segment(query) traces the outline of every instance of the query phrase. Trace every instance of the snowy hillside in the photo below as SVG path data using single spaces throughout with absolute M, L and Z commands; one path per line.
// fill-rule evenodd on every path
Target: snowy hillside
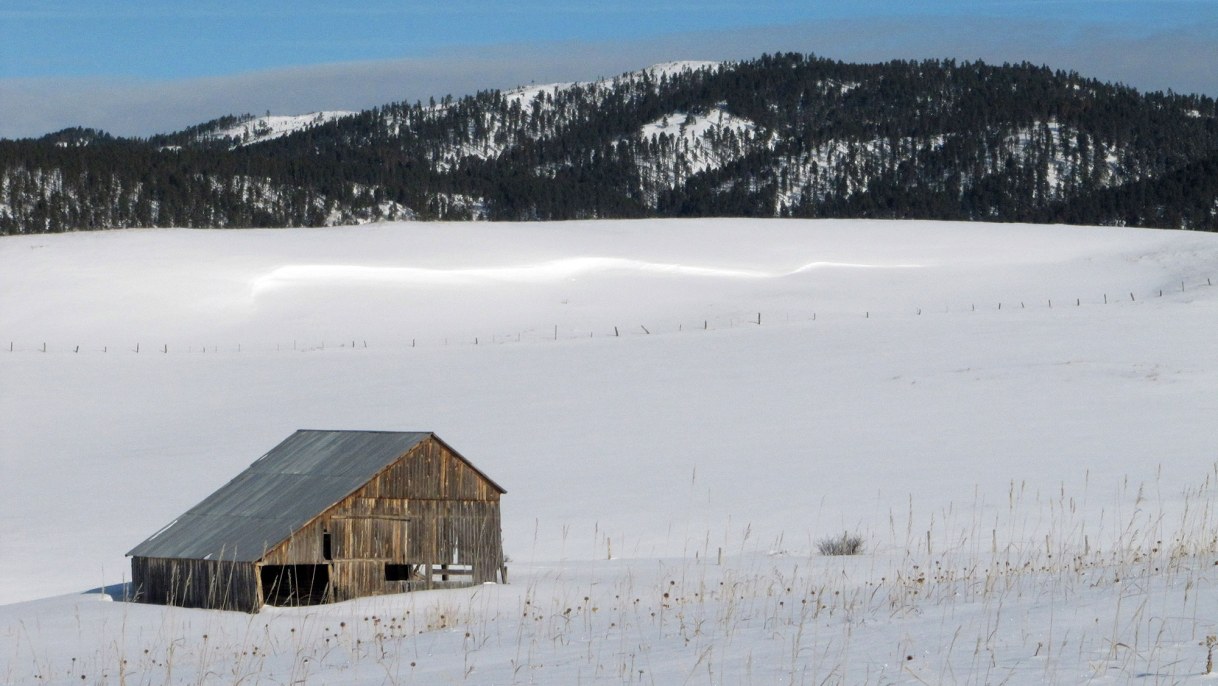
M 577 123 L 581 115 L 569 106 L 556 106 L 555 99 L 568 99 L 595 109 L 618 91 L 647 82 L 654 89 L 659 80 L 702 71 L 712 71 L 723 63 L 704 61 L 675 61 L 657 64 L 647 68 L 613 77 L 583 82 L 570 82 L 523 86 L 502 92 L 504 112 L 488 111 L 480 114 L 472 135 L 463 136 L 459 142 L 447 141 L 431 153 L 431 160 L 437 169 L 450 170 L 466 158 L 489 160 L 497 158 L 526 140 L 534 140 L 550 134 L 552 126 Z M 754 129 L 753 123 L 733 117 L 728 113 L 716 111 L 713 116 L 698 117 L 700 123 L 682 134 L 697 139 L 691 143 L 698 146 L 707 132 L 717 123 L 725 130 Z M 429 117 L 440 118 L 454 108 L 451 101 L 429 106 Z M 642 126 L 638 136 L 645 138 L 666 131 L 658 122 Z M 708 153 L 695 150 L 692 163 L 702 170 L 712 166 L 705 162 Z M 399 120 L 392 124 L 395 136 L 406 134 Z M 691 163 L 683 157 L 672 160 L 674 164 L 689 168 Z M 516 121 L 512 121 L 509 113 L 517 113 Z
M 637 83 L 646 78 L 656 81 L 661 79 L 705 70 L 711 71 L 722 65 L 722 62 L 704 61 L 672 61 L 653 65 L 649 67 L 610 78 L 604 78 L 583 82 L 552 83 L 548 84 L 523 86 L 505 91 L 502 96 L 509 102 L 526 108 L 541 96 L 544 105 L 544 99 L 547 94 L 562 93 L 578 87 L 603 95 L 622 85 Z
M 483 91 L 460 98 L 391 103 L 356 113 L 326 112 L 296 117 L 227 116 L 150 139 L 120 139 L 95 130 L 67 129 L 34 141 L 0 141 L 0 234 L 49 233 L 88 229 L 175 226 L 202 228 L 301 227 L 398 220 L 548 220 L 724 217 L 921 219 L 1218 229 L 1218 103 L 1200 95 L 1146 93 L 1031 64 L 993 66 L 944 60 L 851 64 L 796 54 L 777 54 L 739 62 L 676 62 L 592 80 Z
M 672 151 L 659 162 L 652 161 L 640 163 L 640 174 L 654 188 L 674 189 L 693 175 L 720 168 L 741 158 L 752 146 L 752 139 L 758 137 L 757 124 L 718 108 L 713 108 L 701 115 L 681 112 L 672 113 L 643 126 L 639 135 L 645 141 L 652 141 Z M 740 141 L 723 145 L 720 141 Z
M 298 115 L 269 115 L 247 118 L 229 127 L 207 132 L 200 141 L 224 139 L 232 139 L 236 141 L 234 147 L 239 147 L 264 142 L 302 131 L 334 120 L 355 115 L 354 111 L 327 111 Z
M 176 229 L 11 237 L 0 240 L 0 529 L 5 553 L 0 578 L 0 683 L 964 683 L 1205 683 L 1206 637 L 1218 633 L 1217 440 L 1208 428 L 1218 412 L 1218 236 L 1186 232 L 930 222 L 650 220 L 646 221 L 490 224 L 409 223 L 312 230 L 201 231 Z M 107 602 L 129 575 L 125 552 L 299 428 L 434 430 L 504 487 L 503 532 L 511 584 L 383 597 L 304 609 L 268 608 L 255 616 Z M 860 556 L 825 557 L 817 543 L 846 531 L 864 537 Z

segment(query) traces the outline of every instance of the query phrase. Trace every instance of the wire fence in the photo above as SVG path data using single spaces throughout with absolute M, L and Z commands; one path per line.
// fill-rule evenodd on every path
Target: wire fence
M 547 328 L 528 328 L 511 333 L 494 333 L 489 336 L 473 335 L 449 336 L 398 337 L 374 339 L 346 338 L 339 340 L 311 340 L 297 339 L 284 343 L 232 343 L 180 344 L 160 343 L 149 345 L 142 341 L 126 344 L 71 344 L 9 340 L 5 353 L 69 354 L 222 355 L 226 354 L 284 352 L 336 352 L 345 351 L 495 345 L 514 343 L 556 342 L 606 338 L 616 338 L 768 326 L 816 321 L 852 319 L 892 319 L 896 317 L 973 313 L 988 311 L 1009 312 L 1043 309 L 1079 308 L 1144 302 L 1213 285 L 1211 276 L 1201 280 L 1182 280 L 1176 287 L 1140 293 L 1134 290 L 1057 300 L 1000 300 L 930 308 L 835 310 L 819 313 L 814 310 L 772 312 L 741 312 L 689 321 L 670 321 L 663 325 L 638 323 L 629 325 L 617 324 L 591 329 L 586 326 L 564 326 L 555 324 Z

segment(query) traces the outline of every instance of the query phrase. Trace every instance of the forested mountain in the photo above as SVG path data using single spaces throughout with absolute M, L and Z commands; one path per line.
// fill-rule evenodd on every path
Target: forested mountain
M 946 61 L 851 64 L 796 54 L 779 54 L 741 63 L 671 63 L 601 81 L 497 91 L 427 103 L 399 103 L 357 113 L 323 113 L 298 117 L 228 116 L 175 134 L 125 140 L 89 129 L 70 129 L 38 139 L 0 141 L 0 234 L 151 226 L 228 227 L 322 225 L 403 218 L 516 220 L 627 217 L 756 216 L 907 218 L 1119 224 L 1218 230 L 1218 108 L 1211 97 L 1137 91 L 1030 64 L 994 66 Z

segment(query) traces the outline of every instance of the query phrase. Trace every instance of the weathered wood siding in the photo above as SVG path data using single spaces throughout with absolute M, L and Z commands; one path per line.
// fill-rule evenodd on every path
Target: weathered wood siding
M 150 603 L 188 607 L 248 611 L 256 611 L 262 604 L 255 565 L 247 562 L 132 557 L 132 580 L 137 600 Z
M 263 565 L 329 564 L 332 601 L 426 588 L 476 584 L 501 579 L 503 560 L 500 526 L 499 493 L 495 486 L 441 442 L 432 438 L 421 443 L 357 491 L 330 508 L 262 558 Z M 386 565 L 418 565 L 419 576 L 410 580 L 387 580 Z M 330 536 L 330 559 L 324 559 L 325 534 Z M 441 566 L 459 565 L 453 573 Z

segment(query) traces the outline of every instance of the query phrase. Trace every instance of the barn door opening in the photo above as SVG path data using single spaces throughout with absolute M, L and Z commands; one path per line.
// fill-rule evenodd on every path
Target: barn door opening
M 260 576 L 265 603 L 278 606 L 295 606 L 320 604 L 328 601 L 329 566 L 324 564 L 303 565 L 266 565 L 260 568 Z

